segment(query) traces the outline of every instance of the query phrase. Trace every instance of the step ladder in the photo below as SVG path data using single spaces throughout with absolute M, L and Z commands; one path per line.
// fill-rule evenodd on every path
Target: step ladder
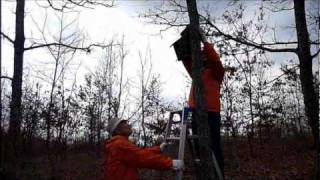
M 184 160 L 185 144 L 186 140 L 188 140 L 191 152 L 192 158 L 194 158 L 194 153 L 193 153 L 195 149 L 196 148 L 194 144 L 192 146 L 191 140 L 195 140 L 199 138 L 199 136 L 195 135 L 194 134 L 190 135 L 189 130 L 193 131 L 192 130 L 192 111 L 189 107 L 184 107 L 183 110 L 170 112 L 169 119 L 169 120 L 166 127 L 165 134 L 165 142 L 168 143 L 171 141 L 179 141 L 179 145 L 178 158 L 180 160 Z M 212 151 L 212 155 L 213 161 L 217 175 L 219 180 L 223 180 L 223 179 L 219 166 L 215 157 L 214 153 Z M 177 138 L 177 136 L 172 136 L 171 134 L 173 130 L 172 127 L 175 124 L 180 124 L 180 134 Z M 176 176 L 176 180 L 182 180 L 183 174 L 183 170 L 178 170 Z M 196 171 L 197 175 L 198 178 L 199 173 L 201 173 L 200 169 L 199 162 L 195 162 L 194 166 L 195 166 Z M 180 121 L 174 121 L 173 119 L 175 114 L 179 115 L 180 119 Z

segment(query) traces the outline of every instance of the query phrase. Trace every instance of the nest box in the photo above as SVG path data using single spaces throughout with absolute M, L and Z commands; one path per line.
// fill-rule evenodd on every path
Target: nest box
M 176 55 L 178 60 L 183 60 L 187 58 L 190 58 L 191 54 L 191 50 L 189 36 L 189 26 L 188 26 L 180 33 L 181 37 L 181 38 L 174 42 L 173 44 Z

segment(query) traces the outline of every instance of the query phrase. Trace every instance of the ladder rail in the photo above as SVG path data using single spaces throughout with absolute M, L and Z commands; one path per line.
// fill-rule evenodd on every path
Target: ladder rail
M 218 177 L 219 180 L 223 180 L 223 178 L 221 170 L 215 156 L 213 150 L 212 153 L 211 152 L 213 161 L 215 167 L 216 173 Z
M 181 124 L 180 137 L 179 146 L 178 159 L 183 161 L 184 160 L 185 144 L 187 129 L 187 118 L 186 113 L 188 113 L 188 112 L 185 107 L 182 112 L 181 120 Z M 183 175 L 183 170 L 179 170 L 177 173 L 176 180 L 181 180 Z
M 167 123 L 165 137 L 164 136 L 165 142 L 167 142 L 167 141 L 170 136 L 171 131 L 172 121 L 174 114 L 173 112 L 170 112 L 169 118 L 169 122 Z
M 195 140 L 195 139 L 200 137 L 196 134 L 197 135 L 192 134 L 192 136 L 188 135 L 187 128 L 188 130 L 188 122 L 189 124 L 191 120 L 190 117 L 191 117 L 189 113 L 191 113 L 190 108 L 184 107 L 182 111 L 176 111 L 170 112 L 169 119 L 168 124 L 167 122 L 165 137 L 165 142 L 167 142 L 170 140 L 178 140 L 179 144 L 178 159 L 183 161 L 184 159 L 185 150 L 186 138 Z M 173 121 L 174 114 L 179 114 L 180 116 L 181 122 L 179 122 L 180 124 L 180 136 L 178 137 L 171 137 L 172 125 L 176 123 L 178 123 Z M 215 170 L 219 180 L 223 180 L 223 176 L 222 175 L 221 170 L 218 164 L 215 156 L 213 150 L 212 152 L 212 159 L 214 164 Z M 176 176 L 176 180 L 182 180 L 183 174 L 183 170 L 178 170 Z M 199 172 L 198 168 L 196 171 Z

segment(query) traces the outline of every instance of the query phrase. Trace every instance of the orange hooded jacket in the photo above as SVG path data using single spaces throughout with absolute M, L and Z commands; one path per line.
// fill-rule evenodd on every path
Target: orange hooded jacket
M 205 41 L 202 53 L 207 60 L 203 70 L 202 73 L 203 89 L 204 93 L 205 107 L 207 111 L 214 112 L 220 112 L 220 87 L 223 80 L 225 70 L 220 60 L 219 56 L 214 49 L 211 44 L 210 44 L 206 42 Z M 195 102 L 195 95 L 193 83 L 190 91 L 188 104 L 190 108 L 194 108 L 196 107 Z M 190 76 L 191 78 L 192 76 L 192 61 L 187 59 L 183 61 L 183 63 Z
M 105 172 L 106 172 L 105 176 L 107 180 L 139 180 L 138 172 L 138 168 L 145 168 L 161 170 L 170 170 L 172 167 L 172 160 L 168 157 L 164 156 L 160 154 L 160 147 L 156 146 L 151 148 L 142 149 L 138 147 L 129 141 L 127 137 L 118 135 L 113 137 L 106 143 L 105 150 L 106 155 L 105 166 Z

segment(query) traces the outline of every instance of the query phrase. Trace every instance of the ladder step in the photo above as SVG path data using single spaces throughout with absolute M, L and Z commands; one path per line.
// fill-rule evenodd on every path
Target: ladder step
M 200 164 L 200 162 L 201 162 L 199 158 L 195 158 L 194 161 L 196 164 Z
M 172 121 L 172 124 L 180 124 L 181 122 L 181 120 L 177 120 L 179 121 Z M 192 122 L 189 120 L 185 121 L 188 122 L 186 123 L 191 125 Z
M 180 124 L 181 122 L 181 120 L 177 121 L 172 121 L 172 124 Z
M 181 114 L 182 112 L 182 110 L 178 110 L 176 111 L 172 111 L 169 113 L 176 114 Z
M 200 137 L 197 135 L 190 135 L 186 137 L 189 139 L 198 139 Z
M 200 137 L 197 135 L 190 135 L 186 137 L 189 139 L 197 139 Z M 170 137 L 168 137 L 167 140 L 180 140 L 180 137 L 172 136 Z
M 167 140 L 180 140 L 180 137 L 168 137 Z

